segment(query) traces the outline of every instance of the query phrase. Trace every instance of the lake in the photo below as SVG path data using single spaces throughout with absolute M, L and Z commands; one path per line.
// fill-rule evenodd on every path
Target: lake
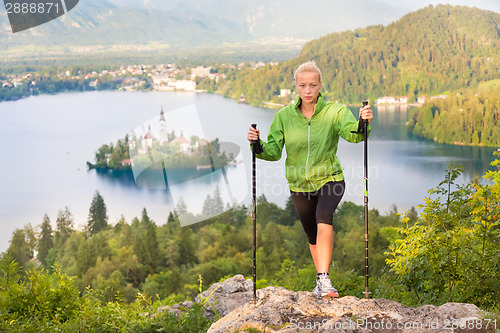
M 250 123 L 257 123 L 263 137 L 267 136 L 267 131 L 276 111 L 241 104 L 214 94 L 173 92 L 123 92 L 113 91 L 57 94 L 32 97 L 16 101 L 0 103 L 0 148 L 2 152 L 0 198 L 0 251 L 5 251 L 14 230 L 30 223 L 34 226 L 41 225 L 44 214 L 48 215 L 54 228 L 58 211 L 68 207 L 75 219 L 75 227 L 80 228 L 86 225 L 90 204 L 96 191 L 102 195 L 107 206 L 109 223 L 113 224 L 123 215 L 128 222 L 141 215 L 142 209 L 146 208 L 150 217 L 158 224 L 164 224 L 176 201 L 175 194 L 160 188 L 156 189 L 139 187 L 129 173 L 104 173 L 87 169 L 86 161 L 93 162 L 96 150 L 104 143 L 113 143 L 138 129 L 155 131 L 154 122 L 159 118 L 161 107 L 165 110 L 167 132 L 177 128 L 185 122 L 184 137 L 201 134 L 208 139 L 232 144 L 240 149 L 236 166 L 227 166 L 225 173 L 213 173 L 195 183 L 187 182 L 179 185 L 178 191 L 193 211 L 200 210 L 207 195 L 212 195 L 217 183 L 222 193 L 229 192 L 245 205 L 251 206 L 251 156 L 246 139 L 246 133 Z M 443 145 L 413 137 L 406 132 L 407 108 L 393 107 L 374 107 L 375 117 L 369 142 L 369 206 L 385 213 L 395 204 L 399 211 L 422 204 L 428 189 L 436 186 L 444 178 L 444 169 L 452 162 L 463 166 L 465 171 L 460 181 L 465 182 L 484 174 L 493 158 L 494 148 L 485 148 Z M 344 199 L 363 205 L 363 144 L 352 144 L 342 141 L 339 146 L 339 155 L 348 184 Z M 277 162 L 257 161 L 258 194 L 283 207 L 288 197 L 288 189 L 284 176 L 284 159 Z

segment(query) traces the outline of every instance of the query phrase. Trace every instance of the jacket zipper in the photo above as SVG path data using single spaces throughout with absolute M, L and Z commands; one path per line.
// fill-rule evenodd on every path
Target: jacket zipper
M 306 181 L 310 183 L 315 191 L 316 191 L 316 187 L 315 186 L 310 180 L 308 177 L 308 166 L 310 151 L 310 135 L 311 121 L 312 120 L 308 119 L 308 149 L 306 161 L 306 166 L 305 175 Z

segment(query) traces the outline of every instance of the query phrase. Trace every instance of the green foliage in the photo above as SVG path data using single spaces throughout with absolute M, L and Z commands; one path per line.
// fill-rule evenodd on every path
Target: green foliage
M 421 107 L 413 110 L 409 122 L 409 129 L 416 135 L 442 143 L 467 145 L 500 146 L 500 87 L 499 80 L 493 80 L 480 85 L 479 89 L 468 89 L 463 92 L 449 96 L 442 100 L 432 100 Z
M 54 238 L 55 246 L 59 248 L 63 248 L 66 241 L 74 230 L 74 220 L 72 215 L 67 206 L 65 209 L 59 211 L 56 221 L 56 230 Z
M 91 236 L 84 230 L 74 230 L 72 214 L 67 207 L 59 212 L 53 247 L 49 249 L 45 260 L 47 269 L 51 272 L 53 263 L 60 263 L 62 272 L 74 277 L 74 285 L 84 294 L 87 287 L 100 291 L 101 303 L 120 300 L 126 303 L 134 302 L 136 292 L 141 292 L 150 297 L 166 298 L 173 294 L 192 298 L 194 290 L 190 286 L 196 283 L 195 276 L 202 275 L 206 284 L 216 283 L 223 276 L 238 274 L 250 275 L 252 271 L 252 220 L 245 206 L 234 206 L 228 211 L 202 223 L 181 228 L 174 212 L 169 215 L 168 223 L 157 226 L 143 209 L 141 219 L 134 218 L 129 225 L 123 218 L 113 227 L 109 227 Z M 283 210 L 262 196 L 258 200 L 258 269 L 261 282 L 275 281 L 275 273 L 288 263 L 290 274 L 311 264 L 307 241 L 300 223 L 295 217 L 293 205 Z M 342 228 L 337 231 L 335 253 L 341 253 L 343 244 L 359 243 L 345 240 L 353 235 L 349 229 L 355 229 L 360 236 L 363 229 L 362 217 L 357 212 L 352 220 L 351 211 L 361 212 L 362 208 L 351 203 L 343 203 L 335 222 Z M 390 217 L 381 216 L 373 209 L 373 232 L 377 233 L 379 226 L 394 226 L 399 222 Z M 349 254 L 348 258 L 340 256 L 334 260 L 345 270 L 362 270 L 358 267 L 359 260 Z M 21 242 L 11 245 L 13 252 L 28 248 L 26 263 L 36 266 L 24 236 Z M 373 242 L 374 249 L 383 248 L 388 241 Z M 217 189 L 211 198 L 218 199 Z M 362 247 L 362 236 L 358 246 Z M 285 275 L 278 280 L 286 280 Z M 23 230 L 15 232 L 24 234 Z
M 26 266 L 34 257 L 34 253 L 36 241 L 35 236 L 32 226 L 28 224 L 25 228 L 21 229 L 16 229 L 13 234 L 10 245 L 7 251 L 9 255 L 17 262 L 22 266 Z
M 191 308 L 178 315 L 158 309 L 180 299 L 170 298 L 160 302 L 152 303 L 151 299 L 140 294 L 129 304 L 123 303 L 119 298 L 112 302 L 101 303 L 107 290 L 98 290 L 86 289 L 85 294 L 81 296 L 72 279 L 62 273 L 59 267 L 55 266 L 51 275 L 45 269 L 27 271 L 23 278 L 20 274 L 17 263 L 6 255 L 0 259 L 0 331 L 13 332 L 149 332 L 157 331 L 176 332 L 199 332 L 206 331 L 212 322 L 203 316 L 205 309 L 205 304 L 196 304 Z
M 290 207 L 287 211 L 280 208 L 275 204 L 268 201 L 265 195 L 261 195 L 257 200 L 258 213 L 257 218 L 257 223 L 264 225 L 270 222 L 274 222 L 281 225 L 286 225 L 290 226 L 294 224 L 297 219 L 293 217 L 292 213 L 290 211 Z
M 414 292 L 413 292 L 399 282 L 397 278 L 390 274 L 386 274 L 382 275 L 370 275 L 369 281 L 370 291 L 371 293 L 370 298 L 383 298 L 397 301 L 408 306 L 417 307 L 421 305 L 419 301 Z
M 33 269 L 26 272 L 26 276 L 21 277 L 16 263 L 7 256 L 0 259 L 0 329 L 15 332 L 27 331 L 31 332 L 44 331 L 49 332 L 52 325 L 62 325 L 74 317 L 79 307 L 79 293 L 71 278 L 63 274 L 58 266 L 54 267 L 54 271 L 51 275 L 44 269 L 39 270 Z
M 33 68 L 23 68 L 23 74 L 28 72 L 30 76 L 25 76 L 19 85 L 10 85 L 0 86 L 0 102 L 5 101 L 14 100 L 34 95 L 47 94 L 52 94 L 72 91 L 81 92 L 94 89 L 89 87 L 91 79 L 78 75 L 72 78 L 68 78 L 60 73 L 68 70 L 73 73 L 74 65 L 69 65 L 64 69 L 58 66 L 51 67 L 49 66 L 37 71 Z M 121 84 L 123 79 L 119 78 L 115 79 L 109 75 L 99 77 L 98 85 L 95 89 L 100 90 L 105 90 L 114 89 Z M 97 66 L 93 66 L 92 70 L 96 70 Z M 78 71 L 73 74 L 79 74 Z M 17 70 L 9 70 L 17 72 Z
M 474 303 L 486 307 L 498 307 L 498 298 L 495 294 L 499 287 L 500 275 L 499 247 L 500 233 L 499 222 L 500 212 L 498 204 L 500 200 L 500 170 L 489 171 L 484 178 L 493 184 L 476 184 L 458 185 L 454 182 L 462 172 L 462 168 L 451 166 L 446 171 L 445 179 L 436 188 L 429 190 L 431 197 L 426 198 L 422 213 L 418 223 L 397 229 L 403 237 L 397 240 L 389 248 L 387 262 L 396 276 L 397 281 L 413 293 L 420 304 L 434 303 L 439 304 L 449 301 Z M 499 159 L 491 164 L 498 167 Z M 406 215 L 403 219 L 406 223 L 409 219 Z
M 155 268 L 158 264 L 159 247 L 158 242 L 155 223 L 148 217 L 145 207 L 142 212 L 142 217 L 136 228 L 136 231 L 134 235 L 133 248 L 139 262 L 146 268 L 149 273 L 154 273 Z

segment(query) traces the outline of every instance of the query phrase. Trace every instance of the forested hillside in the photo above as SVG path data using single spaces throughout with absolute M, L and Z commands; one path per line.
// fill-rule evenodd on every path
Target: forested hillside
M 257 70 L 247 69 L 236 74 L 234 81 L 229 81 L 222 91 L 224 95 L 238 99 L 243 92 L 246 102 L 256 105 L 261 105 L 266 101 L 285 104 L 289 103 L 290 97 L 280 98 L 280 89 L 293 89 L 293 72 L 300 63 L 314 59 L 323 73 L 323 90 L 328 100 L 338 100 L 345 103 L 357 103 L 366 98 L 375 99 L 384 95 L 401 96 L 408 96 L 408 101 L 413 102 L 420 95 L 430 95 L 459 90 L 469 87 L 475 88 L 480 82 L 498 78 L 500 71 L 500 14 L 475 8 L 445 5 L 439 5 L 435 7 L 430 6 L 407 15 L 398 21 L 387 26 L 377 26 L 331 34 L 306 44 L 297 58 L 274 66 L 270 65 Z
M 477 89 L 469 89 L 460 94 L 453 94 L 443 99 L 434 99 L 411 112 L 408 124 L 410 131 L 419 136 L 441 143 L 468 145 L 500 146 L 500 79 L 480 84 Z
M 60 210 L 55 222 L 56 228 L 52 230 L 50 218 L 45 215 L 36 229 L 30 225 L 14 231 L 8 253 L 22 268 L 32 268 L 39 265 L 52 271 L 54 263 L 58 263 L 64 273 L 76 277 L 75 282 L 82 293 L 89 286 L 94 289 L 104 290 L 103 301 L 114 301 L 119 293 L 122 300 L 132 302 L 139 291 L 152 297 L 158 295 L 161 299 L 173 294 L 188 296 L 195 295 L 198 276 L 203 276 L 204 285 L 209 285 L 228 275 L 241 274 L 250 276 L 252 272 L 252 220 L 246 207 L 240 206 L 203 223 L 181 228 L 175 213 L 171 213 L 167 221 L 152 221 L 144 208 L 141 217 L 128 221 L 123 218 L 114 225 L 108 224 L 105 199 L 97 192 L 90 206 L 88 220 L 84 229 L 74 226 L 84 221 L 75 221 L 68 207 Z M 258 218 L 258 262 L 259 278 L 273 282 L 283 263 L 298 267 L 308 266 L 311 262 L 306 239 L 291 202 L 283 210 L 262 196 L 258 200 L 259 211 Z M 361 274 L 363 270 L 362 208 L 346 201 L 335 218 L 336 244 L 341 245 L 344 250 L 335 254 L 335 259 L 343 269 L 355 270 Z M 399 219 L 395 210 L 384 216 L 372 210 L 372 233 L 377 236 L 371 246 L 374 253 L 382 253 L 389 244 L 387 237 L 379 228 L 398 226 Z M 214 216 L 223 211 L 223 205 L 218 190 L 206 197 L 203 214 Z M 373 259 L 373 273 L 382 271 L 385 266 L 383 255 Z M 360 242 L 351 242 L 355 234 Z M 178 212 L 184 209 L 179 205 Z

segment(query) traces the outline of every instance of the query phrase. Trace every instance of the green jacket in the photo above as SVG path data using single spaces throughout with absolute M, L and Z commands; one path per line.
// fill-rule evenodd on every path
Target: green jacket
M 263 153 L 255 155 L 262 160 L 275 161 L 281 159 L 283 146 L 286 150 L 285 173 L 290 189 L 296 192 L 314 192 L 330 181 L 340 181 L 344 179 L 343 170 L 336 154 L 340 136 L 349 142 L 357 143 L 363 141 L 365 135 L 351 133 L 358 130 L 358 121 L 348 108 L 338 103 L 325 103 L 323 96 L 319 94 L 314 113 L 309 121 L 302 113 L 299 108 L 301 100 L 297 97 L 294 104 L 284 107 L 277 112 L 271 125 L 268 136 L 268 142 L 261 141 Z M 368 135 L 370 132 L 370 126 L 368 126 Z

